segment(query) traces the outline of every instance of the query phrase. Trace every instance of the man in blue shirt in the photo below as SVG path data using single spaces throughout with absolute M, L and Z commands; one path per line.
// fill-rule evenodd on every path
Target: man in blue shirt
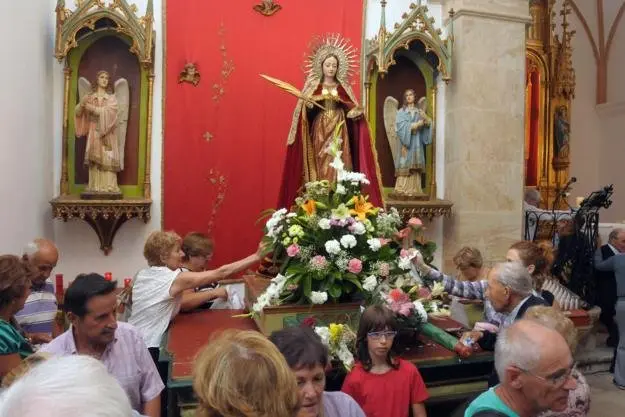
M 482 394 L 471 403 L 465 412 L 464 417 L 508 416 L 513 417 L 534 417 L 547 410 L 562 411 L 567 408 L 569 392 L 577 387 L 575 380 L 571 375 L 575 367 L 569 347 L 565 340 L 558 332 L 531 321 L 520 319 L 507 328 L 502 330 L 498 337 L 495 350 L 495 367 L 501 383 Z

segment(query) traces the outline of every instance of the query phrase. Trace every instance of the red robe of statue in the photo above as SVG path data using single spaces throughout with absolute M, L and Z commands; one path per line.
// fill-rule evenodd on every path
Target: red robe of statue
M 321 179 L 315 174 L 317 170 L 309 167 L 315 163 L 313 152 L 314 147 L 313 140 L 316 116 L 321 116 L 318 108 L 307 109 L 306 106 L 302 105 L 294 141 L 288 147 L 282 177 L 278 206 L 289 208 L 301 191 L 303 186 L 306 182 Z M 363 186 L 363 194 L 368 195 L 371 203 L 378 207 L 383 207 L 382 194 L 376 158 L 367 122 L 363 116 L 353 119 L 344 117 L 355 105 L 349 97 L 344 88 L 339 84 L 336 89 L 339 97 L 333 101 L 339 114 L 335 119 L 339 122 L 344 120 L 346 130 L 343 136 L 347 139 L 351 156 L 352 168 L 346 165 L 346 169 L 365 174 L 370 183 L 368 186 Z M 318 85 L 313 95 L 315 101 L 325 102 L 324 106 L 331 104 L 321 96 L 322 86 Z

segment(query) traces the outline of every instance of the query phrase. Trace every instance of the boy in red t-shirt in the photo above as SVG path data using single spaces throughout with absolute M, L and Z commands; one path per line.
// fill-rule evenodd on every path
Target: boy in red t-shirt
M 421 376 L 416 367 L 409 362 L 392 356 L 391 349 L 398 327 L 393 312 L 386 307 L 377 305 L 367 308 L 361 316 L 357 339 L 357 364 L 347 376 L 342 387 L 342 391 L 350 395 L 363 409 L 367 417 L 408 417 L 411 409 L 413 417 L 426 417 L 426 412 L 423 403 L 429 396 Z

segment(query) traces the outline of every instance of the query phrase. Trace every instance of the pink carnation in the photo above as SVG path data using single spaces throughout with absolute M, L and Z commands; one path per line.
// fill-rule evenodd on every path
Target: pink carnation
M 412 227 L 418 227 L 423 225 L 422 221 L 419 218 L 413 217 L 408 220 L 408 225 Z
M 362 263 L 359 259 L 353 258 L 349 260 L 348 265 L 348 271 L 352 273 L 357 274 L 361 272 L 362 270 Z
M 299 245 L 295 244 L 291 244 L 287 249 L 287 254 L 289 257 L 293 257 L 297 256 L 300 252 L 300 248 Z
M 325 257 L 321 255 L 316 255 L 311 259 L 310 263 L 313 268 L 318 269 L 324 269 L 327 265 L 327 261 Z

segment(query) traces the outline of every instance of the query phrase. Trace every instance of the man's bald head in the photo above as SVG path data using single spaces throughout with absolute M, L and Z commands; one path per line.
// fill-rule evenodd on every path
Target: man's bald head
M 27 244 L 24 249 L 24 258 L 30 262 L 35 267 L 36 267 L 39 273 L 33 281 L 34 285 L 41 285 L 50 276 L 58 261 L 59 253 L 55 244 L 50 240 L 43 238 L 38 238 Z
M 576 387 L 576 382 L 570 377 L 573 364 L 573 360 L 568 344 L 561 334 L 536 322 L 528 320 L 519 320 L 498 335 L 495 353 L 495 367 L 503 386 L 508 390 L 518 393 L 531 405 L 535 412 L 539 412 L 550 409 L 556 411 L 561 411 L 566 408 L 568 401 L 568 392 Z

